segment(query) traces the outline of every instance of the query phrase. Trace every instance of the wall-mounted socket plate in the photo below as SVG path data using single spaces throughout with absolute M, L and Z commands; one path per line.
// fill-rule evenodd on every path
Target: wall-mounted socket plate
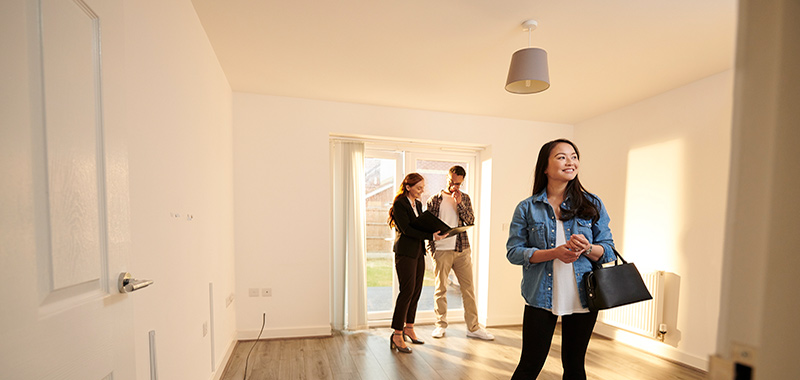
M 249 297 L 258 297 L 259 295 L 259 289 L 257 288 L 249 288 L 248 293 Z
M 262 287 L 261 292 L 262 297 L 270 297 L 272 296 L 272 292 L 271 288 L 263 288 Z
M 711 355 L 709 363 L 709 380 L 730 380 L 735 378 L 734 369 L 734 363 L 730 360 L 722 357 L 718 355 Z
M 746 344 L 735 342 L 731 344 L 732 355 L 731 355 L 733 362 L 743 364 L 754 368 L 756 361 L 757 349 L 754 347 Z

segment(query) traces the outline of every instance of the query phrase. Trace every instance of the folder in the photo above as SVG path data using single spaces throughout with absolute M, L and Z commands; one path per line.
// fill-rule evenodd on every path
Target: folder
M 473 226 L 469 225 L 456 227 L 450 227 L 444 222 L 433 214 L 428 209 L 417 218 L 410 223 L 410 226 L 419 230 L 430 233 L 440 232 L 444 234 L 448 237 L 455 236 Z

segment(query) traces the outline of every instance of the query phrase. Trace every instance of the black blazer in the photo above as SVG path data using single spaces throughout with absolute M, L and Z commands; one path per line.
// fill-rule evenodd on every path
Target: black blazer
M 417 218 L 407 196 L 401 196 L 394 201 L 393 206 L 393 214 L 396 231 L 395 241 L 393 249 L 396 255 L 405 256 L 415 258 L 425 254 L 425 247 L 424 240 L 432 240 L 432 234 L 411 227 L 410 222 Z M 415 200 L 416 207 L 419 214 L 422 214 L 422 204 L 419 200 Z

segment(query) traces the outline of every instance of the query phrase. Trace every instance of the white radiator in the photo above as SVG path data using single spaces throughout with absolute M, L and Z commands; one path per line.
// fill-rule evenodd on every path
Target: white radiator
M 598 321 L 622 329 L 653 338 L 658 338 L 659 326 L 663 321 L 664 287 L 665 274 L 663 270 L 649 273 L 643 273 L 642 277 L 646 286 L 654 299 L 606 310 L 599 312 Z

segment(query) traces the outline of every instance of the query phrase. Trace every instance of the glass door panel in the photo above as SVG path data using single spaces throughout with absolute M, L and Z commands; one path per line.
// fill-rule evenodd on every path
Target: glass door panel
M 366 254 L 367 288 L 367 308 L 369 319 L 383 319 L 391 317 L 397 292 L 396 276 L 394 269 L 394 256 L 393 252 L 394 232 L 387 223 L 388 211 L 392 204 L 397 189 L 402 178 L 398 179 L 398 173 L 402 173 L 402 156 L 397 154 L 384 154 L 368 151 L 365 158 Z
M 425 191 L 422 196 L 423 203 L 426 203 L 428 198 L 447 188 L 447 177 L 450 168 L 456 165 L 462 166 L 468 173 L 461 187 L 465 193 L 470 194 L 470 175 L 475 156 L 461 157 L 454 155 L 445 155 L 417 153 L 407 155 L 407 165 L 425 178 Z M 427 254 L 425 275 L 422 294 L 418 306 L 418 312 L 432 312 L 434 303 L 433 295 L 435 290 L 435 278 L 433 270 L 433 262 L 431 256 Z M 451 271 L 448 281 L 447 299 L 449 319 L 456 321 L 460 313 L 452 314 L 451 312 L 463 309 L 460 288 L 456 276 Z
M 388 213 L 400 184 L 407 173 L 416 171 L 426 179 L 425 192 L 422 196 L 423 205 L 431 195 L 447 187 L 447 174 L 450 167 L 457 165 L 464 167 L 468 174 L 460 189 L 472 196 L 474 187 L 470 180 L 475 161 L 475 155 L 446 155 L 398 151 L 367 150 L 365 154 L 366 257 L 367 283 L 367 302 L 368 320 L 373 321 L 391 319 L 398 290 L 397 276 L 395 271 L 393 247 L 395 232 L 387 223 Z M 418 306 L 418 317 L 421 321 L 433 319 L 433 307 L 434 279 L 431 255 L 426 255 L 426 268 L 423 283 L 423 289 Z M 463 315 L 461 293 L 456 277 L 451 273 L 448 288 L 448 315 L 453 322 L 458 321 Z M 472 231 L 470 231 L 470 241 L 472 242 Z

